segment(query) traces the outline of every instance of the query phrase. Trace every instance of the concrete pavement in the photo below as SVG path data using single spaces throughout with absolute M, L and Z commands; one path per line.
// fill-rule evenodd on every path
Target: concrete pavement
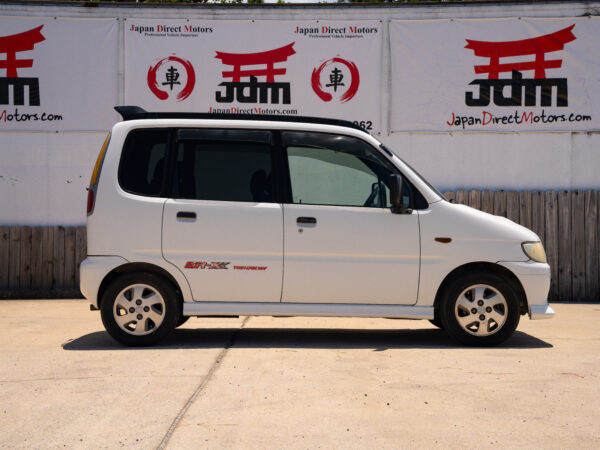
M 192 319 L 157 348 L 128 349 L 113 341 L 103 330 L 98 312 L 90 312 L 85 301 L 74 300 L 0 301 L 0 448 L 9 448 L 379 448 L 476 448 L 487 447 L 600 448 L 600 305 L 555 304 L 556 318 L 546 321 L 531 321 L 523 317 L 515 335 L 503 346 L 491 349 L 461 348 L 426 321 L 371 319 L 242 317 L 238 319 Z

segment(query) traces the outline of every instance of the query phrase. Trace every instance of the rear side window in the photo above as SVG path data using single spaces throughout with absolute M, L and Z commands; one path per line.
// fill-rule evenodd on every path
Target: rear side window
M 138 129 L 130 132 L 126 140 L 122 154 L 119 169 L 119 183 L 124 190 L 135 194 L 149 196 L 160 196 L 165 175 L 168 129 Z
M 173 197 L 181 199 L 215 200 L 226 201 L 253 202 L 274 202 L 272 169 L 271 148 L 267 143 L 238 141 L 228 142 L 188 141 L 178 143 L 174 175 Z

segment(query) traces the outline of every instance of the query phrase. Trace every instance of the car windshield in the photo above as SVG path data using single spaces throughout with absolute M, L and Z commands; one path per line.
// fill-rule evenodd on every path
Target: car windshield
M 434 186 L 429 182 L 416 170 L 409 164 L 405 161 L 383 144 L 380 143 L 380 147 L 388 154 L 392 154 L 402 161 L 414 174 L 417 177 L 442 199 L 448 201 L 448 199 Z

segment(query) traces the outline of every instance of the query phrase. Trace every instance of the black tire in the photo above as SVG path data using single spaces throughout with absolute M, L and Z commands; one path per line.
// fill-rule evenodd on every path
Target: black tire
M 181 326 L 187 322 L 191 316 L 188 316 L 180 315 L 179 319 L 177 323 L 176 327 L 180 327 Z
M 514 332 L 520 320 L 520 302 L 517 294 L 510 284 L 497 274 L 491 272 L 477 271 L 460 276 L 449 284 L 444 294 L 440 305 L 439 314 L 444 330 L 452 337 L 464 345 L 473 346 L 495 346 L 507 340 Z
M 434 319 L 429 320 L 429 322 L 438 328 L 443 330 L 444 328 L 444 327 L 437 313 L 437 311 Z
M 103 323 L 107 331 L 114 339 L 127 346 L 146 346 L 155 344 L 168 335 L 176 326 L 181 315 L 181 304 L 172 285 L 159 276 L 146 273 L 125 274 L 112 282 L 104 292 L 101 303 L 101 315 Z

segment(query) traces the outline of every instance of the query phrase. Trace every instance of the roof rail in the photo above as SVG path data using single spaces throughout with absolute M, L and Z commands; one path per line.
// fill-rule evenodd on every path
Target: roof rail
M 289 122 L 334 125 L 351 128 L 367 132 L 363 127 L 350 121 L 328 118 L 300 116 L 289 116 L 254 114 L 234 114 L 212 113 L 171 112 L 148 112 L 138 106 L 115 106 L 115 110 L 121 115 L 124 121 L 143 119 L 207 119 L 224 120 L 269 121 Z

